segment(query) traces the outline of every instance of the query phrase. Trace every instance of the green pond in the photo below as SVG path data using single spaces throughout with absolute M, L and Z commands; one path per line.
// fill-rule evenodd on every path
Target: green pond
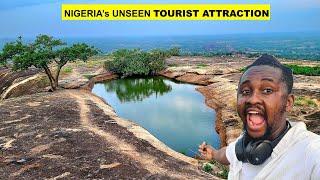
M 215 111 L 205 105 L 205 99 L 199 92 L 195 90 L 196 86 L 189 84 L 176 82 L 162 77 L 150 77 L 146 78 L 129 78 L 113 80 L 108 82 L 95 84 L 92 92 L 97 95 L 105 99 L 114 109 L 119 116 L 135 122 L 146 129 L 161 141 L 174 150 L 192 157 L 196 154 L 199 145 L 203 140 L 217 148 L 220 146 L 220 142 L 219 137 L 215 130 Z

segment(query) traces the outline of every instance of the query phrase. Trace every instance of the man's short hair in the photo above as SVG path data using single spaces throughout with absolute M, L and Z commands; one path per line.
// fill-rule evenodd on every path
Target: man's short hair
M 246 71 L 247 70 L 252 67 L 255 66 L 265 65 L 277 68 L 279 68 L 281 71 L 282 72 L 281 81 L 285 83 L 286 85 L 287 91 L 289 95 L 292 91 L 293 83 L 293 74 L 291 69 L 290 68 L 283 65 L 274 57 L 270 55 L 265 54 L 260 57 L 254 62 L 250 65 L 246 67 Z

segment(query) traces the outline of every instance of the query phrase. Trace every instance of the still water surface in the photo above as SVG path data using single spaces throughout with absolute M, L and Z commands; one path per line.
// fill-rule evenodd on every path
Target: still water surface
M 195 90 L 196 86 L 188 84 L 175 82 L 161 77 L 153 77 L 151 78 L 131 78 L 119 79 L 103 83 L 96 83 L 92 92 L 106 100 L 115 110 L 119 116 L 134 121 L 147 130 L 161 141 L 173 149 L 179 152 L 184 153 L 189 156 L 194 156 L 198 146 L 203 140 L 217 148 L 220 146 L 220 142 L 219 137 L 214 129 L 215 117 L 215 111 L 207 107 L 204 102 L 204 98 L 199 92 Z

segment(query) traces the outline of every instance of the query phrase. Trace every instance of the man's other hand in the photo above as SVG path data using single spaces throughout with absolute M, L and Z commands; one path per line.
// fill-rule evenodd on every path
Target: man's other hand
M 198 151 L 200 152 L 202 158 L 206 160 L 210 160 L 214 159 L 214 155 L 217 150 L 212 147 L 213 146 L 207 145 L 204 141 L 199 147 Z

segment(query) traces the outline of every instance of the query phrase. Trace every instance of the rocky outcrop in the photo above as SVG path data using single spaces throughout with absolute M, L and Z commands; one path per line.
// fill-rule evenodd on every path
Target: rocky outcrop
M 91 91 L 95 83 L 102 82 L 114 79 L 117 79 L 118 77 L 119 76 L 110 72 L 104 72 L 106 73 L 99 74 L 91 78 L 87 84 L 86 84 L 82 87 L 80 88 L 86 90 Z
M 103 178 L 114 179 L 125 179 L 129 178 L 146 179 L 216 179 L 215 177 L 202 172 L 198 168 L 196 160 L 185 156 L 170 149 L 138 125 L 132 122 L 118 117 L 111 107 L 98 97 L 86 91 L 72 90 L 64 90 L 52 93 L 42 93 L 4 100 L 0 104 L 0 139 L 1 155 L 0 164 L 2 168 L 0 176 L 5 179 L 56 179 L 60 178 L 75 179 L 99 179 Z
M 176 68 L 169 68 L 159 73 L 160 75 L 180 81 L 195 84 L 202 85 L 196 89 L 203 94 L 205 98 L 205 103 L 216 111 L 216 115 L 215 128 L 219 135 L 221 141 L 221 145 L 224 146 L 235 140 L 239 136 L 242 131 L 241 130 L 242 123 L 240 119 L 237 115 L 235 110 L 236 106 L 236 93 L 237 85 L 234 83 L 237 82 L 233 80 L 232 81 L 230 77 L 226 78 L 225 75 L 218 75 L 210 74 L 210 72 L 206 72 L 206 75 L 198 74 L 190 72 L 175 72 Z M 176 76 L 171 76 L 174 74 Z
M 31 69 L 24 71 L 12 71 L 7 68 L 2 68 L 0 71 L 0 85 L 1 91 L 0 96 L 0 100 L 32 94 L 41 92 L 45 92 L 50 90 L 50 85 L 49 81 L 47 77 L 44 73 L 40 73 L 40 71 L 36 69 Z M 59 82 L 59 88 L 68 89 L 83 89 L 91 91 L 93 87 L 94 83 L 105 81 L 117 78 L 119 77 L 115 74 L 99 70 L 100 74 L 94 74 L 90 79 L 83 77 L 84 71 L 81 75 L 75 68 L 73 74 L 61 76 Z
M 50 85 L 50 84 L 48 80 L 47 81 L 47 76 L 43 74 L 36 74 L 34 75 L 17 82 L 15 82 L 10 86 L 1 94 L 1 98 L 2 100 L 5 99 L 22 96 L 25 95 L 37 93 L 46 91 L 46 89 L 44 89 Z
M 39 73 L 39 70 L 35 69 L 30 69 L 22 71 L 12 71 L 11 69 L 3 67 L 1 67 L 0 70 L 0 94 L 3 94 L 12 84 L 17 83 L 38 73 Z

